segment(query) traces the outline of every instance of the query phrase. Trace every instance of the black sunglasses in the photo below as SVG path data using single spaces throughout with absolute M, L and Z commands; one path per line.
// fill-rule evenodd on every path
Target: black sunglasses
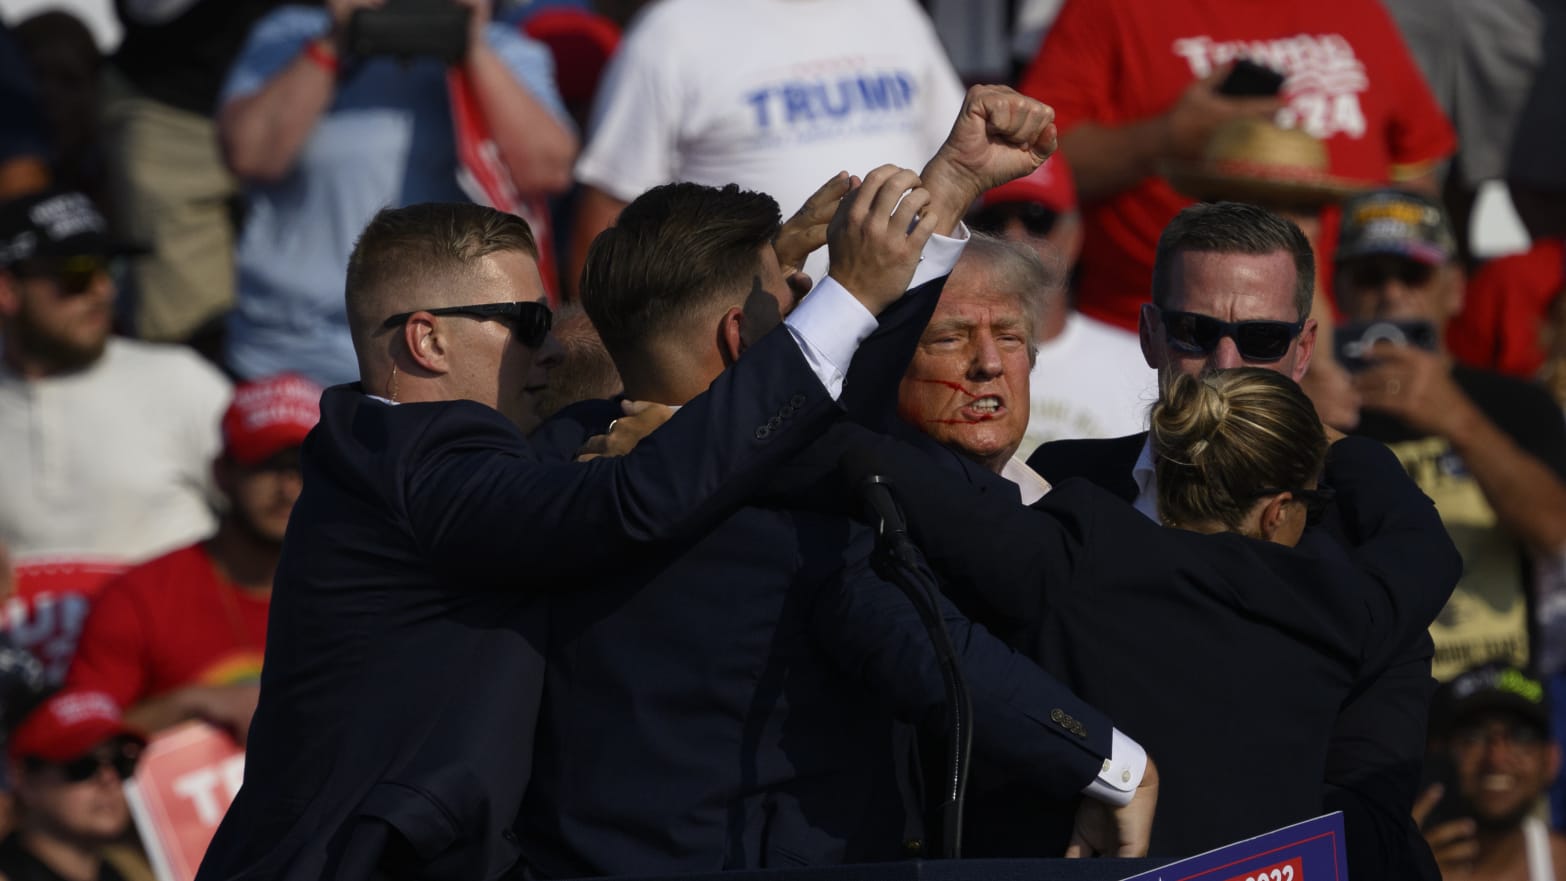
M 1315 489 L 1294 489 L 1268 488 L 1256 492 L 1256 498 L 1274 495 L 1286 492 L 1290 493 L 1295 501 L 1301 502 L 1306 508 L 1307 523 L 1313 525 L 1318 524 L 1335 497 L 1335 491 L 1329 486 L 1319 486 Z
M 36 258 L 18 263 L 12 268 L 17 277 L 50 279 L 56 282 L 63 294 L 75 296 L 89 291 L 98 277 L 109 272 L 109 261 L 101 256 L 89 255 L 58 258 Z
M 403 324 L 416 312 L 422 311 L 435 316 L 450 315 L 463 315 L 486 319 L 497 319 L 509 322 L 521 343 L 531 348 L 538 348 L 542 346 L 552 326 L 552 313 L 547 305 L 537 302 L 504 302 L 415 310 L 391 316 L 382 325 L 383 330 L 397 327 Z
M 1351 287 L 1374 289 L 1384 287 L 1388 282 L 1395 280 L 1405 287 L 1418 288 L 1427 285 L 1434 275 L 1436 266 L 1396 255 L 1381 254 L 1349 259 L 1343 263 L 1340 272 Z
M 1223 337 L 1232 338 L 1241 357 L 1247 361 L 1263 363 L 1276 362 L 1284 357 L 1290 345 L 1303 329 L 1305 321 L 1290 322 L 1271 320 L 1251 320 L 1236 322 L 1226 322 L 1210 316 L 1189 312 L 1165 310 L 1161 312 L 1167 339 L 1176 349 L 1190 354 L 1207 355 L 1214 351 Z
M 39 759 L 28 760 L 36 767 L 52 767 L 57 769 L 64 783 L 80 783 L 95 778 L 103 767 L 112 769 L 121 781 L 126 780 L 133 775 L 141 753 L 140 746 L 130 741 L 122 741 L 109 751 L 95 751 L 68 762 L 51 762 Z
M 1060 216 L 1056 211 L 1036 203 L 1014 202 L 987 206 L 971 213 L 966 223 L 971 229 L 994 235 L 1002 235 L 1009 220 L 1016 218 L 1029 234 L 1036 237 L 1048 236 L 1056 225 Z

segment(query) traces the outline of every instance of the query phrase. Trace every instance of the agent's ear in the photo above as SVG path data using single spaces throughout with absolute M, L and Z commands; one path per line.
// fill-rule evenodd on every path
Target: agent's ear
M 1144 303 L 1141 307 L 1139 318 L 1139 341 L 1148 367 L 1158 371 L 1167 365 L 1167 357 L 1161 324 L 1161 316 L 1156 306 L 1150 303 Z
M 744 337 L 744 312 L 739 306 L 733 306 L 728 309 L 720 319 L 717 331 L 717 344 L 726 369 L 737 360 L 747 347 Z
M 1309 369 L 1315 349 L 1319 326 L 1316 318 L 1307 318 L 1306 323 L 1296 343 L 1298 356 L 1296 360 L 1296 365 L 1291 378 L 1297 383 L 1303 380 Z
M 411 360 L 420 367 L 435 375 L 443 375 L 450 372 L 449 355 L 452 348 L 452 342 L 432 315 L 423 311 L 413 313 L 403 325 L 403 339 Z
M 1292 493 L 1283 492 L 1275 495 L 1266 500 L 1265 506 L 1261 512 L 1258 524 L 1258 530 L 1262 539 L 1268 541 L 1275 541 L 1277 536 L 1283 531 L 1289 511 L 1288 503 L 1294 499 Z

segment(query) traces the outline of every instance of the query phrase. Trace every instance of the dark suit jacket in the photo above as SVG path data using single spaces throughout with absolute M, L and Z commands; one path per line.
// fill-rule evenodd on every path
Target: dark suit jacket
M 1370 661 L 1337 714 L 1324 777 L 1323 809 L 1344 811 L 1350 870 L 1355 877 L 1438 880 L 1439 875 L 1430 852 L 1410 817 L 1426 747 L 1426 716 L 1435 685 L 1429 674 L 1432 649 L 1427 628 L 1451 594 L 1461 562 L 1429 505 L 1389 451 L 1375 442 L 1352 437 L 1333 444 L 1323 481 L 1338 490 L 1338 500 L 1322 527 L 1348 544 L 1363 564 L 1363 546 L 1376 528 L 1404 531 L 1418 549 L 1405 558 L 1374 563 L 1388 571 L 1406 567 L 1415 574 L 1430 566 L 1428 576 L 1396 580 L 1397 627 L 1380 644 L 1381 654 Z M 1146 438 L 1146 433 L 1116 439 L 1059 441 L 1041 446 L 1028 464 L 1053 481 L 1082 476 L 1129 502 L 1138 493 L 1131 473 Z M 1388 498 L 1409 500 L 1396 522 L 1386 521 Z
M 1185 854 L 1311 816 L 1321 811 L 1321 787 L 1338 707 L 1353 692 L 1365 666 L 1385 663 L 1383 644 L 1405 631 L 1418 610 L 1406 602 L 1420 584 L 1454 583 L 1461 565 L 1449 542 L 1429 543 L 1429 529 L 1439 521 L 1427 499 L 1410 485 L 1386 486 L 1374 467 L 1340 474 L 1355 486 L 1381 490 L 1355 497 L 1365 542 L 1351 555 L 1320 531 L 1306 537 L 1298 550 L 1230 535 L 1206 536 L 1159 527 L 1107 493 L 1080 483 L 1061 485 L 1032 511 L 933 472 L 922 458 L 879 440 L 877 469 L 892 478 L 926 554 L 943 574 L 958 606 L 1034 656 L 1109 713 L 1118 725 L 1150 748 L 1164 780 L 1154 832 L 1154 853 Z M 1018 824 L 1008 850 L 1049 853 L 1058 843 Z M 1027 806 L 1013 801 L 988 819 L 1004 822 Z
M 674 874 L 900 858 L 910 806 L 898 792 L 893 717 L 940 731 L 946 716 L 940 673 L 924 627 L 901 592 L 868 571 L 869 530 L 840 516 L 751 507 L 738 512 L 701 540 L 630 566 L 608 588 L 552 598 L 547 680 L 535 774 L 521 825 L 528 867 L 543 877 Z M 1036 800 L 1070 799 L 1095 775 L 1108 752 L 1111 724 L 1022 657 L 965 620 L 947 603 L 945 620 L 974 692 L 976 750 L 1011 770 Z M 1062 712 L 1080 722 L 1084 737 L 1065 730 Z
M 520 856 L 512 826 L 527 782 L 542 675 L 543 616 L 538 596 L 547 589 L 569 590 L 649 542 L 689 538 L 726 514 L 838 412 L 785 331 L 779 330 L 630 456 L 582 465 L 542 465 L 515 427 L 492 409 L 466 401 L 391 406 L 344 386 L 323 395 L 321 421 L 302 449 L 304 488 L 291 519 L 275 582 L 261 697 L 249 738 L 245 783 L 208 850 L 199 878 L 362 878 L 386 852 L 398 871 L 427 879 L 488 879 L 504 874 Z
M 974 505 L 958 486 L 939 486 L 914 463 L 883 460 L 928 557 L 949 578 L 951 594 L 961 607 L 1000 631 L 1114 718 L 1117 726 L 1146 746 L 1160 767 L 1161 787 L 1152 854 L 1187 855 L 1319 814 L 1320 790 L 1334 718 L 1384 631 L 1394 625 L 1393 588 L 1350 561 L 1346 553 L 1324 537 L 1295 550 L 1226 534 L 1208 536 L 1158 527 L 1116 498 L 1083 481 L 1066 481 L 1031 511 L 1012 504 Z M 1014 840 L 989 827 L 980 832 L 1010 851 L 1050 852 L 1059 839 L 1042 839 L 1026 804 L 1002 796 L 992 798 L 1003 810 L 975 816 L 1010 825 Z M 1378 552 L 1396 558 L 1409 552 L 1405 536 L 1395 530 Z M 962 505 L 961 519 L 946 513 Z
M 917 832 L 917 807 L 899 787 L 903 769 L 894 766 L 894 718 L 937 729 L 946 717 L 940 674 L 924 627 L 902 593 L 868 571 L 869 531 L 835 512 L 802 510 L 786 505 L 745 507 L 703 538 L 630 563 L 601 590 L 552 598 L 547 681 L 535 779 L 522 822 L 527 863 L 537 875 L 662 874 L 898 858 L 907 832 Z M 974 693 L 976 748 L 1024 780 L 1031 798 L 1068 800 L 1092 778 L 1109 752 L 1111 724 L 1028 661 L 970 623 L 947 602 L 942 611 Z M 861 345 L 847 377 L 842 401 L 854 418 L 880 428 L 895 425 L 895 388 L 940 294 L 942 280 L 919 287 L 882 314 L 877 331 Z M 563 410 L 533 436 L 556 455 L 568 455 L 620 411 L 616 402 L 587 401 Z M 795 502 L 835 467 L 835 456 L 819 443 L 778 477 Z

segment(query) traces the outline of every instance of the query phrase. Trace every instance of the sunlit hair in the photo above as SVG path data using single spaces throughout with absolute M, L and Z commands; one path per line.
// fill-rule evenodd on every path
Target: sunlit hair
M 1170 371 L 1162 378 L 1160 399 L 1151 410 L 1151 449 L 1154 454 L 1160 518 L 1168 525 L 1188 527 L 1217 523 L 1236 531 L 1265 490 L 1301 489 L 1319 476 L 1328 450 L 1325 434 L 1311 401 L 1289 377 L 1262 368 L 1235 368 L 1194 377 Z
M 582 303 L 606 348 L 617 361 L 702 315 L 717 298 L 744 299 L 761 270 L 761 249 L 770 244 L 782 226 L 777 202 L 767 194 L 744 190 L 733 184 L 717 187 L 681 182 L 652 187 L 625 207 L 613 225 L 601 232 L 590 245 L 580 283 Z
M 404 311 L 453 305 L 463 279 L 475 271 L 475 262 L 487 255 L 506 251 L 519 252 L 536 260 L 539 253 L 531 229 L 522 218 L 487 207 L 465 203 L 426 203 L 379 211 L 363 230 L 349 258 L 344 292 L 350 329 L 357 351 L 364 355 L 369 338 L 375 334 L 388 316 Z
M 1172 302 L 1174 268 L 1180 254 L 1191 252 L 1262 256 L 1281 251 L 1290 255 L 1295 271 L 1294 304 L 1299 321 L 1307 318 L 1311 310 L 1315 281 L 1315 257 L 1309 241 L 1293 222 L 1259 206 L 1233 202 L 1214 202 L 1191 205 L 1183 210 L 1166 226 L 1157 243 L 1151 285 L 1152 302 L 1161 309 L 1186 308 Z

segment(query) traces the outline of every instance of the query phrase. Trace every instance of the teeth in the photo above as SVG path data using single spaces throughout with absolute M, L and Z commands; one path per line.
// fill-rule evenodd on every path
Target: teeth
M 1490 774 L 1484 776 L 1481 780 L 1481 788 L 1487 791 L 1502 791 L 1511 789 L 1515 784 L 1514 776 L 1509 774 Z
M 980 412 L 996 412 L 1001 406 L 998 398 L 993 396 L 986 396 L 974 400 L 969 406 L 973 409 Z

